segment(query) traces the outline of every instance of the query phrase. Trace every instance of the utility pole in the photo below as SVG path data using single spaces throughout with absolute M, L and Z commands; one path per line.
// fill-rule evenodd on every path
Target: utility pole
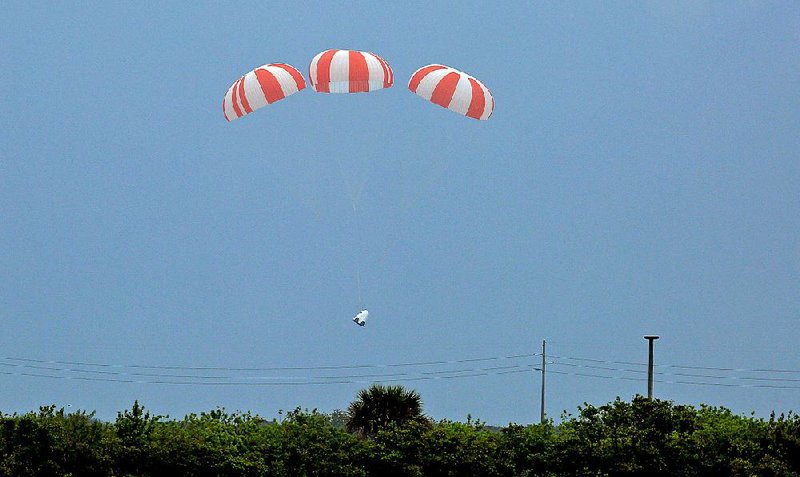
M 546 342 L 544 339 L 542 342 L 542 350 L 541 357 L 542 355 L 541 374 L 541 398 L 540 419 L 540 423 L 544 423 L 545 417 L 545 378 L 546 356 Z
M 652 399 L 653 395 L 653 384 L 654 352 L 654 341 L 660 338 L 656 335 L 645 335 L 644 339 L 648 340 L 649 351 L 648 368 L 648 399 Z

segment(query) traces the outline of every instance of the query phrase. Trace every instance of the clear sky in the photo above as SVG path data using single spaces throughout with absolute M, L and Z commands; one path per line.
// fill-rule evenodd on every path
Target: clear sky
M 248 410 L 270 417 L 297 406 L 329 411 L 346 406 L 373 378 L 417 388 L 431 417 L 463 420 L 469 414 L 494 424 L 538 421 L 540 376 L 529 368 L 541 357 L 505 358 L 539 352 L 543 338 L 548 340 L 548 415 L 646 392 L 642 364 L 648 359 L 644 334 L 657 333 L 656 363 L 666 365 L 796 371 L 792 373 L 660 367 L 655 395 L 682 403 L 724 405 L 739 413 L 800 409 L 800 5 L 796 2 L 694 2 L 385 2 L 173 2 L 154 8 L 127 2 L 5 2 L 0 28 L 0 411 L 23 412 L 49 403 L 93 410 L 106 420 L 138 400 L 157 413 L 175 416 L 217 408 Z M 305 73 L 312 56 L 329 47 L 373 51 L 388 60 L 397 78 L 391 89 L 360 95 L 325 95 L 306 90 L 229 124 L 219 107 L 229 84 L 257 65 L 285 61 Z M 497 107 L 489 122 L 473 121 L 425 102 L 405 88 L 411 73 L 430 62 L 450 65 L 480 78 L 493 92 Z M 370 310 L 370 322 L 362 329 L 349 321 L 362 305 Z

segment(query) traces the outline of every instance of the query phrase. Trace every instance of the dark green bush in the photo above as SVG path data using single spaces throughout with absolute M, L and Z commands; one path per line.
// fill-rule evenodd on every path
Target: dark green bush
M 255 476 L 488 476 L 690 476 L 719 475 L 800 476 L 800 416 L 793 413 L 763 419 L 738 415 L 725 408 L 702 406 L 698 408 L 638 397 L 629 402 L 618 399 L 602 406 L 583 405 L 576 416 L 563 416 L 561 424 L 511 425 L 494 429 L 468 418 L 467 422 L 435 421 L 424 418 L 383 424 L 372 436 L 346 432 L 341 410 L 331 415 L 294 409 L 281 423 L 245 413 L 229 413 L 222 409 L 187 416 L 179 420 L 149 414 L 137 401 L 111 424 L 94 419 L 94 414 L 81 411 L 70 413 L 52 406 L 22 415 L 0 415 L 0 477 L 117 476 L 153 477 L 171 475 L 204 477 Z

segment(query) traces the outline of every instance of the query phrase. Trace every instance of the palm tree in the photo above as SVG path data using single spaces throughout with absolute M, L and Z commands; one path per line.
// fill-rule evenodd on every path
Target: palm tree
M 393 423 L 400 425 L 413 421 L 423 419 L 421 396 L 414 390 L 408 390 L 399 385 L 391 386 L 384 386 L 380 384 L 373 384 L 370 388 L 359 391 L 355 399 L 348 408 L 348 419 L 346 425 L 348 431 L 370 436 L 375 434 L 379 429 Z

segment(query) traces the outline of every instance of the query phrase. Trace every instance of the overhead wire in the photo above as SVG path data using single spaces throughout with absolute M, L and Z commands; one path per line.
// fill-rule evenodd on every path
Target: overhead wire
M 0 368 L 14 368 L 13 372 L 0 369 L 0 375 L 35 377 L 39 378 L 102 382 L 148 384 L 218 386 L 282 386 L 348 384 L 380 382 L 395 382 L 466 378 L 527 372 L 534 368 L 532 364 L 519 364 L 518 360 L 535 356 L 531 354 L 511 355 L 428 361 L 359 365 L 282 366 L 256 367 L 190 366 L 127 364 L 60 360 L 49 360 L 15 357 L 0 357 Z M 306 375 L 244 375 L 240 373 L 255 372 L 268 373 L 295 371 L 308 371 Z M 396 369 L 401 372 L 345 373 L 330 374 L 330 371 L 363 370 L 361 369 L 389 370 Z M 495 366 L 475 367 L 463 367 L 468 364 L 498 362 Z M 512 363 L 503 365 L 503 360 Z M 444 366 L 450 369 L 437 369 Z
M 522 365 L 518 366 L 484 368 L 480 369 L 465 369 L 449 371 L 449 375 L 435 375 L 431 373 L 422 376 L 414 375 L 402 378 L 394 377 L 388 379 L 368 380 L 359 380 L 357 376 L 345 376 L 329 377 L 336 380 L 319 380 L 327 378 L 318 376 L 306 378 L 316 380 L 294 381 L 178 381 L 166 379 L 140 379 L 62 375 L 57 375 L 26 372 L 18 372 L 0 371 L 2 375 L 34 377 L 53 379 L 104 382 L 195 386 L 287 386 L 310 385 L 357 384 L 363 384 L 379 382 L 399 382 L 465 378 L 481 376 L 503 375 L 527 372 L 538 369 L 531 365 Z M 439 373 L 447 373 L 443 371 Z
M 654 371 L 654 375 L 693 377 L 715 379 L 745 380 L 750 381 L 796 382 L 800 383 L 800 379 L 788 378 L 755 377 L 747 376 L 722 376 L 718 375 L 672 372 Z M 553 361 L 546 364 L 574 367 L 612 371 L 616 371 L 636 373 L 648 373 L 643 369 L 627 369 L 610 367 L 593 365 L 586 365 L 571 363 L 557 362 Z
M 75 368 L 63 368 L 48 366 L 21 364 L 0 363 L 0 366 L 66 373 L 73 373 L 112 376 L 120 376 L 150 378 L 188 379 L 207 380 L 228 380 L 237 379 L 250 381 L 269 380 L 348 379 L 359 378 L 396 378 L 404 376 L 409 377 L 420 375 L 424 376 L 431 375 L 453 374 L 480 371 L 495 371 L 513 369 L 524 367 L 524 365 L 517 365 L 497 366 L 479 369 L 454 369 L 430 371 L 422 371 L 414 373 L 395 373 L 343 375 L 283 376 L 239 376 L 183 374 L 167 374 L 134 372 L 90 370 Z
M 42 364 L 53 364 L 94 367 L 113 368 L 150 369 L 164 370 L 248 372 L 265 371 L 308 371 L 346 369 L 366 369 L 427 366 L 447 364 L 454 364 L 500 360 L 507 360 L 538 356 L 540 353 L 525 353 L 512 355 L 470 358 L 462 359 L 423 361 L 382 364 L 338 365 L 294 366 L 237 367 L 217 366 L 190 366 L 168 365 L 153 365 L 110 363 L 58 360 L 48 360 L 5 356 L 0 358 L 1 360 Z
M 775 373 L 785 373 L 800 374 L 800 369 L 781 369 L 759 368 L 743 368 L 721 367 L 702 366 L 674 364 L 655 364 L 654 367 L 661 368 L 693 369 L 700 370 L 724 371 L 733 372 Z M 547 354 L 549 358 L 573 360 L 610 364 L 617 364 L 641 366 L 647 366 L 647 363 L 626 361 L 606 360 L 593 358 L 581 357 L 562 356 Z
M 677 364 L 654 364 L 654 377 L 662 376 L 653 380 L 657 383 L 737 388 L 800 389 L 800 386 L 772 383 L 800 383 L 800 379 L 762 375 L 766 373 L 781 374 L 800 374 L 800 370 L 760 368 L 745 368 L 702 366 Z M 556 360 L 546 363 L 555 366 L 563 366 L 616 373 L 635 373 L 640 374 L 647 373 L 646 369 L 637 369 L 623 368 L 616 366 L 602 366 L 603 364 L 646 367 L 647 363 L 550 354 L 546 356 Z M 648 379 L 643 376 L 636 377 L 616 374 L 612 376 L 585 372 L 571 372 L 555 370 L 547 370 L 555 374 L 606 379 L 614 379 L 644 382 Z M 717 371 L 717 374 L 710 374 L 672 371 L 673 370 L 687 370 L 710 371 Z M 757 374 L 762 373 L 758 376 L 722 375 L 718 372 Z M 752 383 L 709 382 L 708 380 L 720 380 L 749 381 Z M 691 381 L 681 378 L 696 378 Z M 580 364 L 582 363 L 599 363 L 597 364 Z M 579 362 L 566 362 L 563 360 Z
M 0 367 L 19 369 L 24 371 L 0 371 L 1 375 L 25 376 L 56 379 L 147 384 L 245 386 L 314 385 L 415 381 L 438 379 L 451 379 L 519 373 L 542 370 L 534 364 L 513 364 L 477 368 L 435 369 L 441 366 L 539 357 L 542 353 L 525 353 L 512 355 L 378 364 L 344 365 L 288 366 L 240 367 L 125 364 L 59 360 L 48 360 L 7 356 L 0 358 Z M 708 386 L 783 389 L 800 389 L 790 383 L 800 383 L 800 379 L 770 376 L 743 376 L 667 371 L 662 370 L 682 369 L 745 373 L 800 373 L 798 370 L 759 368 L 755 369 L 668 364 L 656 365 L 657 383 Z M 612 375 L 583 372 L 571 372 L 551 369 L 547 372 L 560 375 L 645 382 L 645 376 L 628 376 L 620 373 L 646 374 L 646 369 L 633 369 L 603 364 L 645 367 L 646 363 L 557 355 L 548 355 L 552 360 L 545 363 L 554 366 L 560 366 L 617 373 Z M 348 370 L 413 368 L 434 367 L 428 370 L 408 370 L 390 373 L 357 373 L 319 374 L 327 371 Z M 233 375 L 229 373 L 274 372 L 280 371 L 310 371 L 308 375 L 251 376 Z M 711 382 L 707 380 L 745 381 L 745 383 Z M 183 371 L 184 373 L 170 373 L 161 371 Z M 212 372 L 216 374 L 198 374 Z
M 766 384 L 744 384 L 718 383 L 694 381 L 672 380 L 654 379 L 654 382 L 665 384 L 674 384 L 724 387 L 735 388 L 759 388 L 782 389 L 800 389 L 800 386 L 790 386 Z M 571 372 L 552 370 L 546 372 L 556 374 L 607 379 L 643 382 L 647 381 L 647 377 L 614 376 L 602 375 L 589 373 Z

